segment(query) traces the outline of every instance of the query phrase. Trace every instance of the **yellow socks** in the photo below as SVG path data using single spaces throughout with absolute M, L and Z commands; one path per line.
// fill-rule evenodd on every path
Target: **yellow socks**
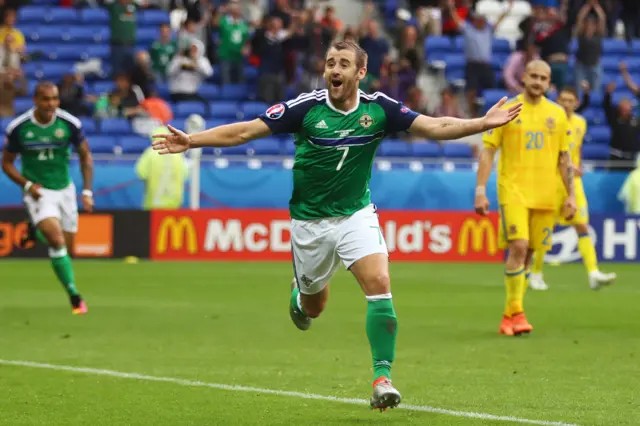
M 581 254 L 585 267 L 588 273 L 590 273 L 598 270 L 597 261 L 597 257 L 595 249 L 591 239 L 588 233 L 586 234 L 579 234 L 578 245 L 579 250 Z
M 504 315 L 509 317 L 515 314 L 523 312 L 523 303 L 524 293 L 527 285 L 525 277 L 525 272 L 523 267 L 513 270 L 505 270 L 506 302 Z
M 536 274 L 541 274 L 542 272 L 543 267 L 544 263 L 544 259 L 546 252 L 543 250 L 537 250 L 534 252 L 533 261 L 533 265 L 531 271 L 531 273 Z

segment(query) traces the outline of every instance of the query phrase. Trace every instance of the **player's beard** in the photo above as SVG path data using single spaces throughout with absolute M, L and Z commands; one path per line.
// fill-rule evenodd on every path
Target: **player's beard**
M 354 93 L 357 89 L 356 79 L 348 79 L 344 78 L 340 86 L 334 87 L 330 79 L 327 83 L 329 90 L 330 99 L 335 103 L 342 103 L 352 97 Z
M 533 100 L 536 100 L 540 98 L 545 94 L 544 90 L 541 87 L 539 88 L 530 87 L 525 89 L 529 98 Z

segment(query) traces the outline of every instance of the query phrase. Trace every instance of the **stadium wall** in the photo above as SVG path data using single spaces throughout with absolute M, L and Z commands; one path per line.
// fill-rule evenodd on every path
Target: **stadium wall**
M 377 169 L 372 173 L 371 188 L 374 202 L 382 209 L 404 210 L 455 211 L 469 211 L 472 207 L 476 177 L 472 169 L 451 171 L 435 170 L 414 171 L 394 168 L 387 171 Z M 287 208 L 292 186 L 291 171 L 278 166 L 249 169 L 245 167 L 214 168 L 204 163 L 201 172 L 201 208 Z M 95 180 L 94 189 L 96 205 L 99 209 L 119 209 L 132 210 L 141 208 L 143 196 L 143 184 L 135 175 L 133 161 L 98 161 L 95 166 Z M 592 172 L 586 174 L 583 180 L 592 213 L 612 214 L 624 212 L 624 205 L 616 198 L 627 174 L 616 172 Z M 4 174 L 0 174 L 0 207 L 22 206 L 21 192 Z M 495 209 L 495 174 L 488 186 L 490 201 Z M 79 167 L 74 164 L 72 170 L 74 181 L 79 185 L 81 178 Z
M 129 256 L 160 261 L 185 260 L 215 261 L 222 260 L 249 261 L 290 261 L 290 231 L 287 209 L 204 209 L 198 211 L 182 210 L 143 212 L 122 210 L 100 211 L 90 215 L 81 214 L 74 256 L 81 258 L 124 258 Z M 505 254 L 497 248 L 497 215 L 493 213 L 485 219 L 472 213 L 455 211 L 412 211 L 380 210 L 381 228 L 387 243 L 392 261 L 435 262 L 500 262 Z M 593 214 L 591 220 L 591 231 L 599 260 L 603 262 L 638 262 L 640 258 L 640 216 Z M 21 209 L 0 209 L 0 257 L 21 258 L 45 258 L 48 251 L 41 245 L 20 247 L 21 238 L 27 228 L 25 211 Z M 558 228 L 553 237 L 553 249 L 546 260 L 560 263 L 577 261 L 580 257 L 576 233 L 572 229 Z

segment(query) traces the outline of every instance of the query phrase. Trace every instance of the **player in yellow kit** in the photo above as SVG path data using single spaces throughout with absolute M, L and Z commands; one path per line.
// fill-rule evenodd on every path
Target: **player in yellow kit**
M 575 176 L 576 213 L 572 220 L 565 220 L 560 213 L 557 218 L 557 224 L 574 227 L 578 236 L 578 247 L 588 274 L 589 283 L 591 288 L 596 290 L 615 281 L 617 275 L 613 273 L 603 273 L 598 268 L 597 258 L 594 246 L 588 231 L 589 216 L 588 205 L 581 178 L 583 173 L 581 169 L 581 149 L 584 136 L 587 130 L 586 120 L 575 112 L 578 105 L 578 95 L 576 90 L 572 88 L 565 88 L 559 93 L 558 102 L 565 110 L 573 138 L 570 147 L 570 153 Z M 547 290 L 548 287 L 543 278 L 542 271 L 544 261 L 545 251 L 535 251 L 529 284 L 533 290 Z M 558 185 L 558 191 L 556 201 L 559 214 L 567 194 L 562 185 Z
M 523 300 L 527 284 L 525 274 L 534 250 L 547 250 L 551 247 L 552 231 L 555 223 L 556 211 L 557 173 L 560 172 L 564 186 L 568 192 L 563 209 L 565 218 L 571 219 L 575 213 L 575 198 L 571 160 L 569 153 L 571 134 L 563 108 L 543 96 L 550 85 L 551 69 L 545 61 L 536 60 L 528 63 L 523 79 L 524 92 L 506 103 L 505 107 L 515 102 L 523 102 L 523 107 L 519 118 L 503 127 L 486 132 L 483 136 L 484 148 L 479 161 L 475 202 L 475 212 L 485 215 L 490 205 L 486 195 L 486 185 L 490 175 L 495 154 L 500 151 L 497 180 L 500 221 L 499 242 L 501 248 L 508 249 L 505 270 L 506 300 L 504 313 L 499 330 L 500 334 L 512 336 L 530 332 L 534 329 L 524 314 Z

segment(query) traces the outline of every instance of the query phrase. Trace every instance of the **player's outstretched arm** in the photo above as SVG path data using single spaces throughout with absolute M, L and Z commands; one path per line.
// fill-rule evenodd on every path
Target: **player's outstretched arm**
M 486 193 L 486 186 L 492 170 L 496 151 L 494 148 L 485 147 L 481 153 L 479 159 L 476 188 L 475 195 L 474 208 L 477 214 L 486 215 L 489 209 L 489 202 Z
M 423 115 L 418 116 L 414 121 L 408 131 L 428 139 L 437 140 L 453 140 L 479 133 L 505 125 L 516 118 L 519 114 L 522 108 L 522 103 L 515 103 L 507 108 L 502 108 L 507 101 L 506 96 L 490 109 L 484 117 L 475 119 L 460 119 L 449 117 L 434 118 Z
M 161 154 L 181 153 L 191 148 L 196 148 L 209 146 L 222 148 L 244 144 L 254 140 L 269 136 L 272 132 L 262 119 L 256 119 L 254 120 L 241 122 L 220 126 L 200 132 L 189 135 L 169 125 L 170 134 L 159 134 L 153 135 L 153 149 L 157 151 Z
M 570 155 L 568 151 L 561 151 L 559 156 L 558 165 L 559 172 L 568 195 L 565 202 L 564 211 L 565 218 L 569 220 L 575 215 L 576 207 L 574 181 L 574 167 L 572 163 Z

